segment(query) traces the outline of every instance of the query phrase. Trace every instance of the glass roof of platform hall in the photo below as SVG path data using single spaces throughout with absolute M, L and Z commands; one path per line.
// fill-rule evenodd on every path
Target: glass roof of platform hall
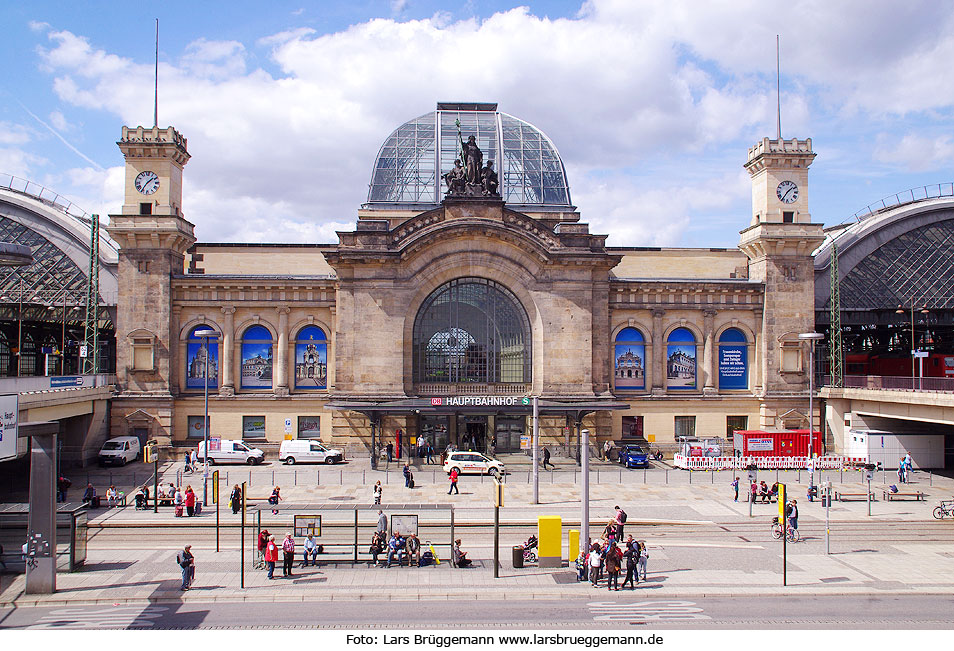
M 403 205 L 427 206 L 440 204 L 446 190 L 442 175 L 451 170 L 460 154 L 457 121 L 464 141 L 473 134 L 483 154 L 483 161 L 492 160 L 499 176 L 501 197 L 513 207 L 568 209 L 572 205 L 564 166 L 556 148 L 548 137 L 533 125 L 497 110 L 496 103 L 439 103 L 436 110 L 404 123 L 393 132 L 382 145 L 375 162 L 368 197 L 368 206 Z

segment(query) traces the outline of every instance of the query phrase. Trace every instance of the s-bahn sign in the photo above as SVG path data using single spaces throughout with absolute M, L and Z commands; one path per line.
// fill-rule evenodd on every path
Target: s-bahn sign
M 453 396 L 449 397 L 431 397 L 431 406 L 443 406 L 452 407 L 475 406 L 501 407 L 522 405 L 525 406 L 530 404 L 530 398 L 526 397 L 508 396 Z

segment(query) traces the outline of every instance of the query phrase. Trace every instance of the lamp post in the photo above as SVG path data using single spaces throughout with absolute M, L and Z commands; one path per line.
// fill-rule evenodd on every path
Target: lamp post
M 814 353 L 815 343 L 824 338 L 823 334 L 815 332 L 803 333 L 798 335 L 799 339 L 810 343 L 809 370 L 808 376 L 809 382 L 808 390 L 809 396 L 808 428 L 809 432 L 808 445 L 809 493 L 809 501 L 813 501 L 815 489 L 814 482 L 813 441 L 814 436 L 813 397 Z
M 915 306 L 914 298 L 912 297 L 910 303 L 911 342 L 912 370 L 912 390 L 916 389 L 916 379 L 919 375 L 916 371 L 915 366 L 917 361 L 920 357 L 916 348 L 915 324 L 914 320 Z M 896 314 L 904 315 L 906 310 L 899 304 Z M 921 314 L 928 314 L 929 310 L 925 306 L 920 309 Z
M 203 340 L 205 349 L 204 398 L 203 444 L 203 506 L 208 506 L 207 486 L 208 482 L 209 426 L 208 391 L 210 349 L 209 348 L 209 339 L 220 335 L 217 331 L 210 329 L 203 329 L 194 331 L 193 335 Z

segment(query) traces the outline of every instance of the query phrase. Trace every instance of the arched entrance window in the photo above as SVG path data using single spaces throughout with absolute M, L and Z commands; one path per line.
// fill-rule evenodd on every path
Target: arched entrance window
M 616 390 L 641 390 L 645 388 L 645 341 L 643 336 L 637 328 L 627 327 L 620 331 L 616 336 L 614 350 L 614 381 Z
M 667 340 L 667 389 L 675 389 L 684 390 L 696 388 L 696 340 L 692 332 L 686 328 L 680 328 L 673 329 Z
M 0 331 L 0 377 L 13 376 L 17 375 L 15 367 L 11 370 L 11 360 L 16 358 L 11 353 L 10 348 L 5 335 Z
M 492 280 L 478 278 L 459 278 L 439 287 L 424 301 L 416 317 L 413 332 L 413 378 L 415 383 L 529 383 L 531 379 L 531 336 L 529 319 L 524 309 L 512 292 Z
M 316 326 L 306 326 L 298 332 L 295 345 L 296 354 L 295 365 L 295 388 L 302 390 L 327 389 L 327 339 L 323 330 Z
M 245 330 L 242 340 L 241 377 L 241 387 L 250 389 L 271 388 L 272 384 L 273 355 L 272 336 L 268 329 L 260 325 L 254 325 Z
M 729 328 L 722 333 L 719 338 L 719 351 L 718 374 L 720 390 L 743 390 L 748 388 L 748 379 L 747 370 L 748 356 L 747 341 L 744 333 L 736 328 Z
M 207 325 L 199 325 L 191 330 L 187 346 L 186 365 L 186 389 L 205 389 L 206 358 L 208 354 L 208 389 L 217 389 L 218 365 L 218 339 L 214 337 L 208 337 L 208 350 L 206 346 L 206 339 L 196 335 L 196 331 L 211 330 L 216 329 Z

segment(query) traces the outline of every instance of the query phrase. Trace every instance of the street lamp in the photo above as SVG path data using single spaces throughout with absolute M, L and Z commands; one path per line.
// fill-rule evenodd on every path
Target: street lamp
M 915 390 L 915 381 L 917 374 L 915 370 L 915 364 L 917 360 L 922 358 L 915 346 L 915 329 L 914 320 L 915 304 L 913 296 L 910 303 L 911 329 L 911 344 L 912 366 L 912 390 Z M 906 311 L 900 304 L 895 314 L 904 315 Z M 928 314 L 929 310 L 925 306 L 920 309 L 921 314 Z
M 809 395 L 808 427 L 809 433 L 808 443 L 809 495 L 809 501 L 813 501 L 815 489 L 814 482 L 813 441 L 814 436 L 813 413 L 813 387 L 814 365 L 814 353 L 815 343 L 824 338 L 823 334 L 815 332 L 803 333 L 798 335 L 798 339 L 810 342 L 810 352 L 809 371 L 808 375 L 809 383 L 808 391 Z
M 203 506 L 208 507 L 208 495 L 207 497 L 209 446 L 208 438 L 209 430 L 208 389 L 209 371 L 209 359 L 210 355 L 209 344 L 210 337 L 218 337 L 220 333 L 211 329 L 201 329 L 193 331 L 193 335 L 203 340 L 205 348 L 204 398 L 203 447 L 204 452 L 203 457 L 204 470 L 203 473 Z

